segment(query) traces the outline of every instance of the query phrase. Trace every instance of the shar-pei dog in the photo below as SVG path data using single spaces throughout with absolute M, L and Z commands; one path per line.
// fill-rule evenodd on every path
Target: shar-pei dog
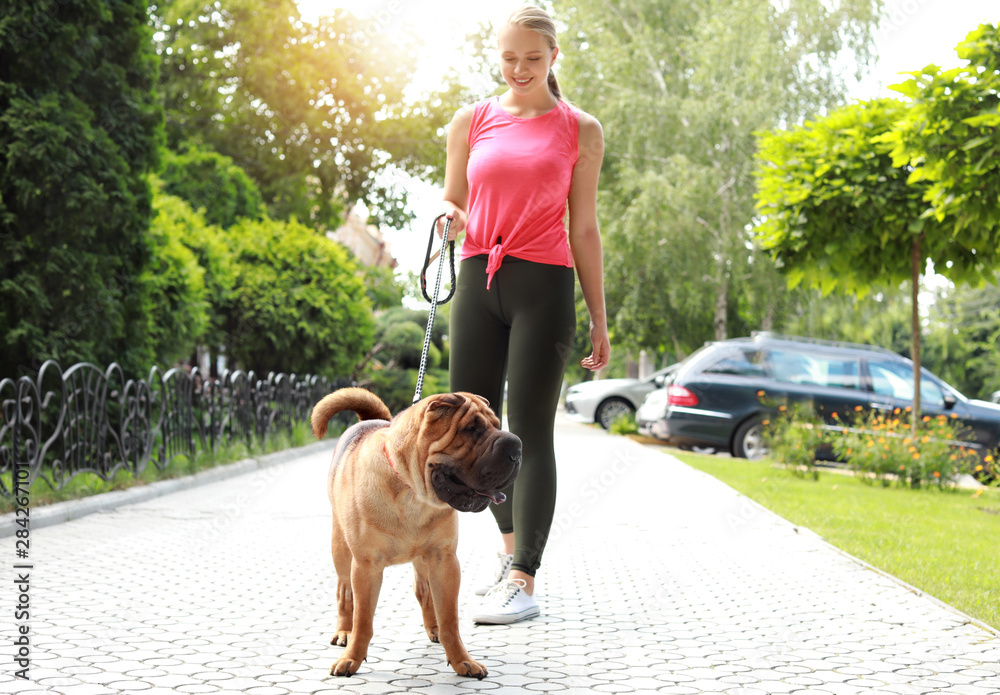
M 460 638 L 458 604 L 460 569 L 457 554 L 458 511 L 478 512 L 506 499 L 501 490 L 512 483 L 520 468 L 521 440 L 503 429 L 485 399 L 469 393 L 449 393 L 425 398 L 392 417 L 386 405 L 374 394 L 362 388 L 344 388 L 331 393 L 316 404 L 310 419 L 315 436 L 324 437 L 331 417 L 342 411 L 355 411 L 361 420 L 340 436 L 328 475 L 328 494 L 332 507 L 332 553 L 337 575 L 338 619 L 333 644 L 347 647 L 331 668 L 331 675 L 352 676 L 366 658 L 373 631 L 373 620 L 385 566 L 411 562 L 414 569 L 414 587 L 428 638 L 443 645 L 447 661 L 459 675 L 484 678 L 488 669 L 473 659 Z

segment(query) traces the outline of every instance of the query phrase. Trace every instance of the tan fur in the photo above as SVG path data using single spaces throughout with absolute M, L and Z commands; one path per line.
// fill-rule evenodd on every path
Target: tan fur
M 505 464 L 496 453 L 499 448 L 508 451 L 506 465 L 516 473 L 520 457 L 520 441 L 499 429 L 500 424 L 484 399 L 468 394 L 445 394 L 427 398 L 399 413 L 388 425 L 364 420 L 388 420 L 391 414 L 379 398 L 362 388 L 340 389 L 317 402 L 310 419 L 316 437 L 324 436 L 330 417 L 347 409 L 358 413 L 362 422 L 347 432 L 339 444 L 328 476 L 328 493 L 333 512 L 332 554 L 338 577 L 336 634 L 330 643 L 347 647 L 331 669 L 331 675 L 352 676 L 366 658 L 384 567 L 412 561 L 415 575 L 414 584 L 428 638 L 443 645 L 448 662 L 459 675 L 483 678 L 488 670 L 472 658 L 462 642 L 458 628 L 459 563 L 456 556 L 458 523 L 457 512 L 434 488 L 434 467 L 457 471 L 471 481 L 487 479 L 493 484 Z M 470 485 L 474 499 L 485 496 Z M 514 454 L 510 439 L 516 440 L 516 459 Z

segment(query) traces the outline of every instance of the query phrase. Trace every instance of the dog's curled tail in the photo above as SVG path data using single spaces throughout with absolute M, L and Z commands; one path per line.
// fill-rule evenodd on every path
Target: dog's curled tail
M 339 389 L 322 398 L 314 407 L 311 416 L 311 424 L 314 435 L 319 439 L 323 438 L 327 432 L 329 421 L 337 413 L 345 411 L 352 411 L 356 413 L 361 421 L 374 419 L 391 420 L 392 416 L 388 408 L 380 398 L 372 392 L 362 388 L 352 387 Z

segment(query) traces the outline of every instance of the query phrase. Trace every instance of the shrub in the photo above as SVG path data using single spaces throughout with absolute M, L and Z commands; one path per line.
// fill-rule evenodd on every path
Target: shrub
M 818 450 L 825 444 L 828 436 L 811 403 L 795 403 L 790 406 L 782 405 L 778 406 L 776 415 L 763 421 L 763 435 L 771 457 L 788 468 L 797 475 L 818 479 L 819 475 L 815 465 Z
M 965 444 L 965 429 L 957 420 L 957 416 L 924 416 L 915 431 L 910 427 L 909 408 L 902 410 L 898 408 L 891 413 L 858 410 L 849 418 L 840 434 L 832 438 L 833 449 L 856 472 L 865 474 L 863 479 L 881 482 L 885 487 L 894 479 L 913 488 L 934 484 L 940 487 L 953 484 L 962 473 L 970 472 L 980 459 L 975 451 Z
M 611 422 L 610 431 L 614 434 L 620 435 L 637 434 L 638 430 L 635 420 L 634 414 L 622 413 Z

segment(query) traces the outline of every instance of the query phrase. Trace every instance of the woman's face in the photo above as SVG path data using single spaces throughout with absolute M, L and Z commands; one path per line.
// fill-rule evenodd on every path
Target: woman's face
M 558 48 L 550 48 L 544 36 L 534 31 L 518 26 L 507 26 L 499 34 L 499 46 L 502 75 L 506 83 L 516 95 L 526 96 L 540 89 L 548 90 L 547 78 L 549 70 L 558 54 Z

